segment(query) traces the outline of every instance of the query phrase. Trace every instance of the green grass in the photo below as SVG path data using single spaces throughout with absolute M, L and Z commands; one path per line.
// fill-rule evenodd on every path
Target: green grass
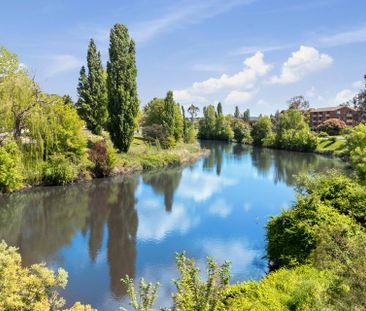
M 160 148 L 149 144 L 143 139 L 141 135 L 135 135 L 133 142 L 128 153 L 120 153 L 117 160 L 116 171 L 120 173 L 127 172 L 125 173 L 132 172 L 150 170 L 166 167 L 178 166 L 186 163 L 190 163 L 206 152 L 197 144 L 186 144 L 180 143 L 174 148 L 166 150 Z
M 347 151 L 346 148 L 346 142 L 342 136 L 336 136 L 334 141 L 334 139 L 330 137 L 322 138 L 319 139 L 319 143 L 316 150 L 318 153 L 327 154 L 333 154 L 339 156 L 345 155 Z

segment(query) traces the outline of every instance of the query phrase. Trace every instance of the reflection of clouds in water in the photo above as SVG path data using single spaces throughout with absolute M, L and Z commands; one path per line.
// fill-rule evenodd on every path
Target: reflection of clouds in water
M 176 231 L 182 234 L 186 233 L 191 228 L 199 223 L 199 218 L 191 215 L 188 215 L 189 209 L 185 208 L 182 204 L 175 204 L 173 207 L 172 212 L 166 213 L 163 205 L 157 200 L 143 200 L 138 203 L 139 225 L 137 235 L 138 239 L 147 240 L 162 240 L 169 232 Z
M 246 202 L 245 204 L 244 202 L 243 209 L 246 213 L 247 212 L 250 210 L 251 210 L 252 206 L 252 204 L 248 202 Z
M 209 213 L 213 215 L 216 215 L 222 218 L 225 218 L 231 214 L 232 210 L 232 206 L 227 203 L 223 198 L 221 198 L 217 200 L 212 204 L 210 205 L 209 209 Z
M 224 240 L 207 240 L 203 242 L 203 249 L 206 254 L 214 258 L 217 262 L 222 263 L 226 260 L 229 260 L 232 264 L 232 272 L 235 274 L 249 274 L 254 277 L 259 274 L 259 275 L 263 274 L 262 268 L 258 266 L 258 262 L 261 261 L 263 254 L 261 249 L 257 249 L 250 245 L 246 242 L 239 240 L 234 240 L 230 241 Z
M 216 175 L 213 175 L 199 171 L 187 171 L 187 170 L 183 172 L 183 177 L 180 185 L 178 189 L 178 194 L 182 197 L 186 198 L 190 198 L 197 202 L 202 202 L 206 200 L 210 197 L 215 193 L 219 192 L 223 187 L 230 186 L 237 184 L 238 182 L 237 180 L 224 177 L 220 177 Z

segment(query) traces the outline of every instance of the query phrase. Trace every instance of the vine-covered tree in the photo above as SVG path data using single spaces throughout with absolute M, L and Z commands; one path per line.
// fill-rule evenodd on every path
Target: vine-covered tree
M 88 47 L 87 58 L 87 66 L 88 72 L 87 74 L 84 66 L 81 68 L 78 87 L 77 89 L 79 98 L 77 102 L 77 105 L 80 116 L 84 119 L 89 130 L 96 134 L 100 134 L 102 130 L 106 125 L 108 117 L 107 102 L 107 96 L 106 79 L 102 64 L 101 56 L 96 47 L 94 40 L 91 39 Z
M 136 81 L 137 73 L 135 54 L 135 43 L 130 37 L 127 28 L 121 24 L 116 24 L 112 29 L 110 34 L 109 60 L 107 67 L 108 79 L 107 77 L 108 95 L 109 129 L 112 142 L 120 151 L 127 152 L 132 142 L 135 126 L 135 119 L 138 113 L 139 104 Z

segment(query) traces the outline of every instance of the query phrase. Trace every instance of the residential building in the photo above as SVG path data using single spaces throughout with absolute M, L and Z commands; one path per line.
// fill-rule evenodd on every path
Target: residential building
M 359 112 L 355 109 L 351 107 L 345 106 L 339 106 L 335 107 L 328 107 L 324 108 L 310 109 L 310 127 L 315 128 L 323 122 L 327 120 L 332 118 L 341 120 L 345 122 L 348 127 L 353 127 L 359 123 Z

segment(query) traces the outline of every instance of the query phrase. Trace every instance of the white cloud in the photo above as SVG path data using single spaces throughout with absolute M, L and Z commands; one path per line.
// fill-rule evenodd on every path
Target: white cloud
M 304 46 L 300 46 L 299 50 L 292 53 L 292 56 L 283 64 L 280 76 L 273 76 L 270 81 L 270 83 L 277 84 L 287 84 L 296 82 L 308 74 L 321 70 L 327 67 L 332 64 L 333 60 L 330 56 L 326 54 L 322 54 L 317 50 L 313 47 Z
M 259 51 L 262 52 L 268 52 L 281 50 L 289 48 L 293 46 L 293 45 L 286 44 L 283 45 L 263 46 L 243 46 L 235 50 L 230 53 L 232 55 L 246 55 L 255 53 Z
M 203 97 L 198 95 L 194 95 L 187 90 L 175 90 L 173 92 L 175 100 L 182 103 L 190 103 L 203 104 L 208 103 L 207 99 Z
M 251 92 L 247 91 L 240 91 L 232 90 L 227 96 L 225 100 L 225 103 L 232 104 L 244 103 L 247 102 L 252 99 L 255 93 L 255 91 Z
M 258 52 L 252 56 L 248 58 L 243 62 L 244 66 L 243 70 L 233 75 L 224 74 L 217 78 L 210 78 L 206 80 L 199 82 L 195 82 L 192 87 L 192 91 L 198 93 L 208 94 L 216 92 L 224 88 L 246 88 L 248 89 L 253 87 L 258 77 L 264 75 L 271 69 L 271 65 L 264 63 L 264 56 L 262 52 Z
M 52 77 L 65 72 L 76 69 L 81 67 L 83 63 L 82 60 L 72 55 L 66 54 L 62 54 L 58 55 L 55 55 L 51 57 L 47 58 L 45 58 L 45 65 L 46 63 L 45 72 L 45 76 L 48 78 Z
M 321 37 L 319 40 L 320 45 L 329 47 L 345 45 L 356 43 L 365 42 L 366 40 L 366 27 L 359 27 L 361 28 L 351 30 L 349 31 L 340 32 L 332 35 Z
M 355 95 L 355 91 L 353 91 L 350 89 L 344 89 L 342 90 L 336 94 L 336 96 L 335 100 L 336 104 L 341 104 L 346 102 L 352 98 Z

